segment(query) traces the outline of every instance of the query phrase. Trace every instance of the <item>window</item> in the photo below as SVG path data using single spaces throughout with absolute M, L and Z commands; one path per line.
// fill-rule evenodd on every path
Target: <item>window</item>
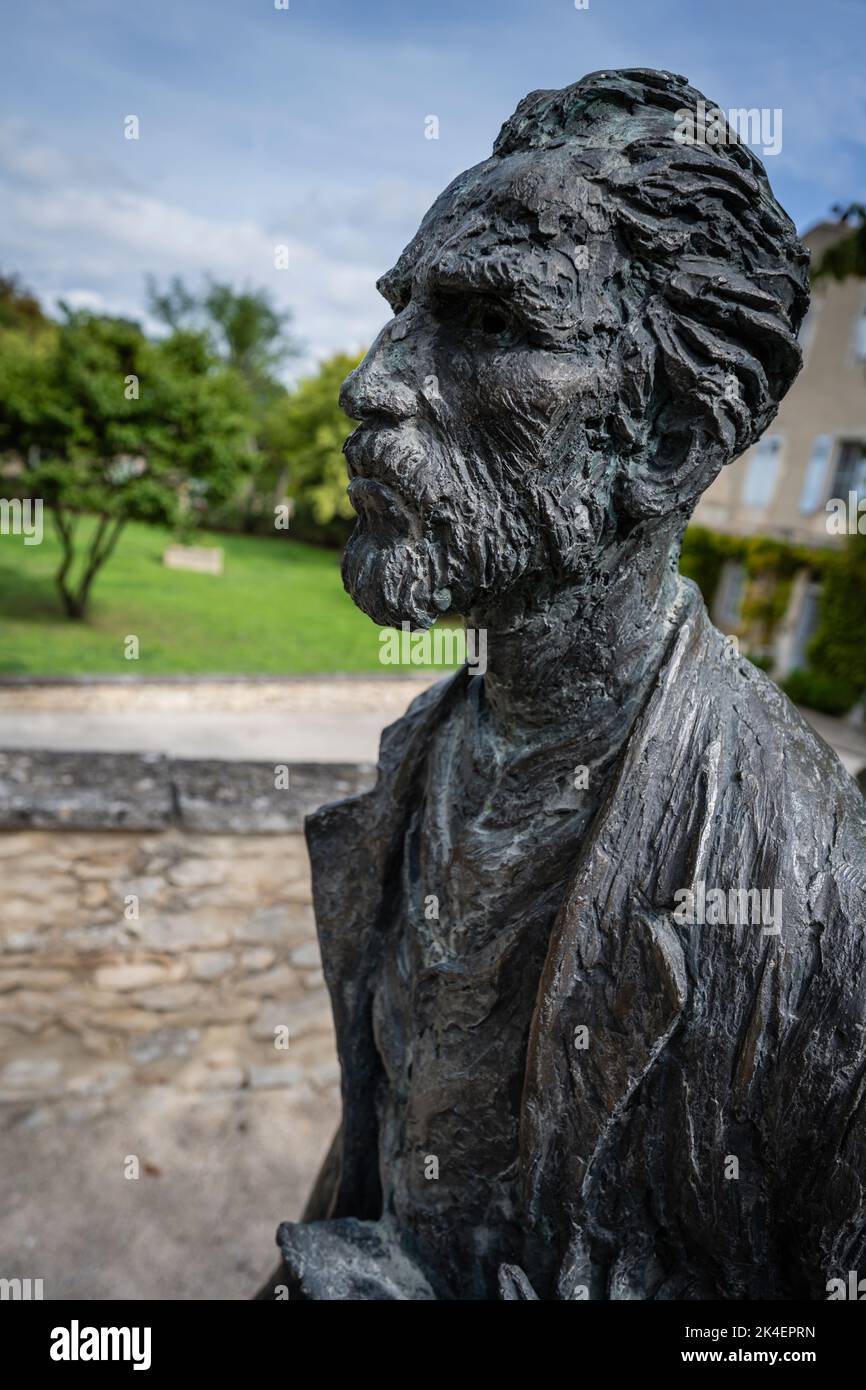
M 854 360 L 859 363 L 866 363 L 866 302 L 864 302 L 855 324 L 853 348 Z
M 799 512 L 804 515 L 811 514 L 822 508 L 827 498 L 826 480 L 829 473 L 829 466 L 834 444 L 834 436 L 820 435 L 814 440 L 804 480 L 799 503 Z
M 743 486 L 742 499 L 745 506 L 755 509 L 762 509 L 768 507 L 775 492 L 780 469 L 782 442 L 782 436 L 763 436 L 754 448 L 749 458 Z
M 728 632 L 736 630 L 739 624 L 741 607 L 746 585 L 746 573 L 744 565 L 728 560 L 723 567 L 713 606 L 715 620 L 721 629 Z
M 847 440 L 840 443 L 833 484 L 832 496 L 843 499 L 847 504 L 849 493 L 855 492 L 858 502 L 866 496 L 866 446 L 861 440 Z
M 804 667 L 808 664 L 807 650 L 809 643 L 817 630 L 820 613 L 820 584 L 812 583 L 805 592 L 793 635 L 790 662 L 792 670 Z

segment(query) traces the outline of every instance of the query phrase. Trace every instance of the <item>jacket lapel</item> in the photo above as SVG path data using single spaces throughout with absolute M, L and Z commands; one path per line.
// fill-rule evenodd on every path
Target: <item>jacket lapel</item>
M 677 1027 L 688 998 L 688 975 L 683 950 L 668 909 L 675 886 L 689 883 L 708 837 L 712 816 L 713 771 L 719 747 L 701 748 L 700 720 L 705 709 L 696 683 L 702 660 L 714 634 L 702 604 L 693 597 L 658 683 L 629 737 L 613 786 L 591 829 L 552 934 L 531 1031 L 522 1111 L 521 1159 L 527 1217 L 543 1240 L 562 1227 L 563 1206 L 570 1207 L 576 1228 L 591 1181 L 594 1157 Z M 678 808 L 676 837 L 671 836 L 671 805 Z M 684 805 L 683 786 L 690 788 Z
M 548 1211 L 562 1223 L 564 1164 L 575 1221 L 596 1151 L 676 1028 L 687 999 L 687 971 L 682 949 L 667 909 L 675 886 L 690 882 L 707 841 L 712 815 L 714 749 L 691 746 L 702 709 L 697 673 L 714 633 L 700 600 L 694 594 L 652 696 L 631 733 L 613 786 L 588 836 L 553 931 L 531 1029 L 522 1109 L 521 1160 L 527 1216 L 540 1232 L 546 1227 Z M 313 874 L 313 895 L 325 974 L 331 995 L 343 1082 L 343 1121 L 334 1188 L 327 1215 L 375 1219 L 380 1209 L 373 1089 L 378 1067 L 372 1035 L 371 988 L 384 936 L 392 917 L 392 890 L 408 815 L 419 792 L 418 779 L 434 728 L 462 695 L 468 675 L 465 668 L 415 701 L 409 713 L 383 733 L 378 784 L 371 792 L 320 809 L 307 819 L 306 831 Z M 674 837 L 666 821 L 675 788 L 686 780 L 693 791 Z
M 343 1121 L 332 1168 L 334 1175 L 326 1215 L 374 1219 L 379 1215 L 381 1198 L 378 1174 L 374 1086 L 379 1066 L 372 1034 L 371 990 L 385 935 L 393 920 L 393 904 L 403 836 L 414 799 L 419 795 L 418 778 L 433 730 L 462 692 L 469 674 L 465 668 L 421 694 L 403 718 L 383 732 L 377 784 L 369 793 L 325 806 L 307 818 L 305 828 L 312 870 L 313 898 L 324 973 L 331 997 L 342 1078 Z

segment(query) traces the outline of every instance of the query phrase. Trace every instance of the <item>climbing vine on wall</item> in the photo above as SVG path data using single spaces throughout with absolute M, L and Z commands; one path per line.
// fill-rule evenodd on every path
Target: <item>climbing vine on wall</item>
M 856 534 L 848 537 L 844 550 L 832 552 L 825 563 L 822 582 L 819 626 L 809 647 L 809 657 L 812 664 L 821 668 L 836 681 L 844 683 L 850 688 L 853 702 L 866 694 L 866 536 Z
M 748 580 L 741 608 L 742 628 L 757 660 L 770 650 L 777 629 L 788 608 L 794 576 L 803 569 L 821 582 L 819 625 L 808 647 L 809 669 L 792 672 L 783 685 L 789 695 L 797 701 L 836 715 L 845 711 L 866 694 L 866 536 L 852 535 L 843 551 L 787 543 L 767 536 L 743 537 L 725 535 L 700 527 L 689 527 L 684 538 L 680 564 L 681 572 L 696 582 L 708 606 L 712 604 L 726 560 L 742 564 Z

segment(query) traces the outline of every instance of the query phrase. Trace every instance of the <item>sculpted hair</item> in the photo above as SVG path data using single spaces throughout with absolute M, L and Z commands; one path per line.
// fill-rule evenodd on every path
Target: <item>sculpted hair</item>
M 529 93 L 503 127 L 494 146 L 494 156 L 560 146 L 575 155 L 581 175 L 604 191 L 598 204 L 630 269 L 600 286 L 600 292 L 619 296 L 625 324 L 616 344 L 622 372 L 622 412 L 609 422 L 626 465 L 621 479 L 623 504 L 634 517 L 691 509 L 720 469 L 750 446 L 768 427 L 802 363 L 797 334 L 809 302 L 809 257 L 790 219 L 774 198 L 762 163 L 719 115 L 723 141 L 679 143 L 684 111 L 695 121 L 719 110 L 680 76 L 639 69 L 591 74 L 567 89 Z

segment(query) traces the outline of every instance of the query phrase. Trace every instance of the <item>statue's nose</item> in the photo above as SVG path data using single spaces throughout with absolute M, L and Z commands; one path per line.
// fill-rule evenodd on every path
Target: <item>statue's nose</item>
M 398 360 L 392 346 L 394 341 L 389 328 L 385 328 L 358 367 L 344 380 L 340 392 L 340 406 L 350 418 L 363 421 L 372 416 L 386 416 L 395 419 L 407 419 L 417 413 L 417 392 L 403 379 L 408 365 L 405 360 Z

